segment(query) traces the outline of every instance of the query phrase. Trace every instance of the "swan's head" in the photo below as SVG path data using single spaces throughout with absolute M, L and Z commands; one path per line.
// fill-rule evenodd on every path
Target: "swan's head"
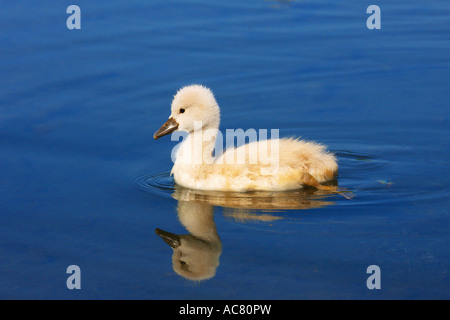
M 176 130 L 186 131 L 190 133 L 201 128 L 218 128 L 220 121 L 220 111 L 217 103 L 211 90 L 201 85 L 190 85 L 179 90 L 174 97 L 171 107 L 171 114 L 169 118 L 154 135 L 154 139 L 157 139 L 163 136 L 171 133 Z
M 181 276 L 190 280 L 204 280 L 209 279 L 215 276 L 217 268 L 219 264 L 219 258 L 221 254 L 221 243 L 209 242 L 204 239 L 191 235 L 192 234 L 180 235 L 174 234 L 157 228 L 155 231 L 173 250 L 172 261 L 172 266 L 174 271 Z

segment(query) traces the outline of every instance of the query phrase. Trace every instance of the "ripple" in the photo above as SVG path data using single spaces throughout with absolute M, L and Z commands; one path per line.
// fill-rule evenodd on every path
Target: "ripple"
M 338 196 L 334 193 L 326 191 L 310 188 L 281 192 L 262 191 L 238 192 L 209 191 L 188 189 L 175 185 L 173 178 L 169 176 L 169 172 L 162 172 L 158 173 L 149 173 L 138 176 L 135 181 L 139 189 L 148 193 L 167 198 L 172 198 L 181 201 L 194 201 L 227 208 L 238 208 L 271 211 L 275 211 L 295 209 L 306 209 L 323 207 L 334 204 L 331 200 Z
M 174 186 L 175 183 L 173 178 L 171 177 L 169 172 L 161 172 L 159 173 L 149 173 L 141 175 L 136 177 L 135 181 L 139 189 L 154 194 L 161 196 L 170 198 L 175 189 Z
M 355 195 L 354 201 L 340 202 L 337 205 L 363 205 L 386 204 L 402 203 L 414 201 L 426 201 L 447 198 L 450 194 L 450 190 L 448 184 L 438 183 L 439 177 L 428 177 L 429 181 L 435 179 L 438 187 L 434 188 L 429 188 L 429 182 L 416 173 L 420 172 L 424 172 L 426 166 L 433 166 L 434 170 L 441 164 L 437 164 L 423 163 L 417 160 L 411 153 L 407 153 L 399 158 L 391 159 L 385 156 L 381 156 L 373 154 L 356 153 L 351 151 L 337 151 L 335 153 L 339 159 L 340 169 L 339 185 L 352 191 Z M 442 171 L 448 170 L 443 167 Z
M 339 187 L 352 192 L 354 196 L 349 199 L 336 194 L 308 188 L 298 190 L 282 192 L 226 192 L 193 190 L 176 186 L 174 181 L 169 172 L 148 173 L 138 176 L 135 181 L 139 189 L 149 193 L 167 198 L 173 198 L 177 200 L 206 202 L 215 206 L 254 209 L 271 211 L 293 209 L 306 209 L 322 207 L 330 205 L 348 206 L 401 203 L 413 201 L 424 201 L 445 198 L 450 195 L 449 185 L 436 183 L 437 188 L 421 187 L 418 182 L 411 182 L 414 176 L 406 175 L 402 168 L 409 166 L 410 171 L 420 170 L 420 164 L 409 158 L 391 160 L 386 157 L 375 154 L 356 152 L 345 150 L 334 151 L 339 161 L 339 175 L 338 179 Z

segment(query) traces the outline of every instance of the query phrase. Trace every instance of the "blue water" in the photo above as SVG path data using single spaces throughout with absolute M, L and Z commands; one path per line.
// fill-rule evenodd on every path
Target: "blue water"
M 0 299 L 449 299 L 449 166 L 450 6 L 447 1 L 282 1 L 209 1 L 205 0 L 155 1 L 0 1 Z M 196 192 L 175 188 L 169 174 L 172 164 L 170 154 L 176 143 L 166 137 L 154 142 L 152 135 L 168 117 L 171 98 L 181 86 L 199 82 L 213 89 L 222 111 L 221 129 L 235 128 L 280 129 L 280 136 L 298 136 L 326 144 L 339 159 L 339 186 L 353 192 L 354 198 L 323 194 L 312 190 L 278 194 L 228 194 Z M 192 233 L 192 227 L 180 217 L 202 215 L 217 233 L 211 249 L 196 249 L 216 262 L 211 278 L 197 282 L 176 274 L 172 264 L 172 250 L 154 231 L 158 228 L 180 236 Z M 67 7 L 73 3 L 81 7 L 81 30 L 66 29 Z M 366 8 L 373 3 L 381 6 L 381 30 L 368 30 Z M 81 290 L 68 290 L 66 267 L 77 264 L 81 270 Z M 381 270 L 381 289 L 368 290 L 366 268 L 376 264 Z M 293 203 L 293 208 L 280 207 L 280 203 Z

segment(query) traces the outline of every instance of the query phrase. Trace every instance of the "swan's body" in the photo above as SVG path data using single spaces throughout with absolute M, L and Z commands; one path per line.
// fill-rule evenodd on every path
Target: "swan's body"
M 214 157 L 215 138 L 218 131 L 220 120 L 220 111 L 212 92 L 208 89 L 199 85 L 191 85 L 183 88 L 176 94 L 172 103 L 172 113 L 169 119 L 154 135 L 155 139 L 177 130 L 183 130 L 190 133 L 182 143 L 176 154 L 176 158 L 172 171 L 176 183 L 186 188 L 205 190 L 236 191 L 247 191 L 256 190 L 275 191 L 299 189 L 305 185 L 309 185 L 319 188 L 327 188 L 320 184 L 336 177 L 338 167 L 334 155 L 326 151 L 324 146 L 316 143 L 303 141 L 296 139 L 278 139 L 263 141 L 255 141 L 236 148 L 227 149 L 222 155 Z

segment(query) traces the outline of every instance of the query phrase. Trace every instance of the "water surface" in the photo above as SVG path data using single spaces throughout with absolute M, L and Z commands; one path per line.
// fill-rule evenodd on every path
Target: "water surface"
M 366 8 L 373 3 L 357 1 L 205 1 L 81 1 L 82 30 L 67 30 L 66 25 L 68 1 L 0 1 L 0 176 L 0 298 L 41 299 L 381 299 L 449 298 L 449 118 L 449 6 L 447 2 L 393 1 L 378 3 L 382 11 L 382 30 L 366 29 Z M 154 141 L 151 136 L 168 117 L 171 98 L 181 86 L 199 82 L 213 89 L 222 111 L 221 130 L 231 128 L 280 129 L 280 136 L 297 136 L 326 144 L 338 157 L 340 168 L 339 185 L 353 192 L 353 199 L 309 190 L 278 194 L 235 194 L 205 193 L 175 188 L 169 174 L 172 164 L 170 154 L 176 143 L 167 138 Z M 172 264 L 172 249 L 154 232 L 157 228 L 189 239 L 191 255 L 202 255 L 199 261 L 208 261 L 208 280 L 191 280 L 177 273 Z M 74 263 L 82 269 L 82 290 L 68 290 L 66 268 Z M 367 290 L 367 266 L 378 265 L 382 271 L 381 290 Z M 206 235 L 201 226 L 210 228 Z

